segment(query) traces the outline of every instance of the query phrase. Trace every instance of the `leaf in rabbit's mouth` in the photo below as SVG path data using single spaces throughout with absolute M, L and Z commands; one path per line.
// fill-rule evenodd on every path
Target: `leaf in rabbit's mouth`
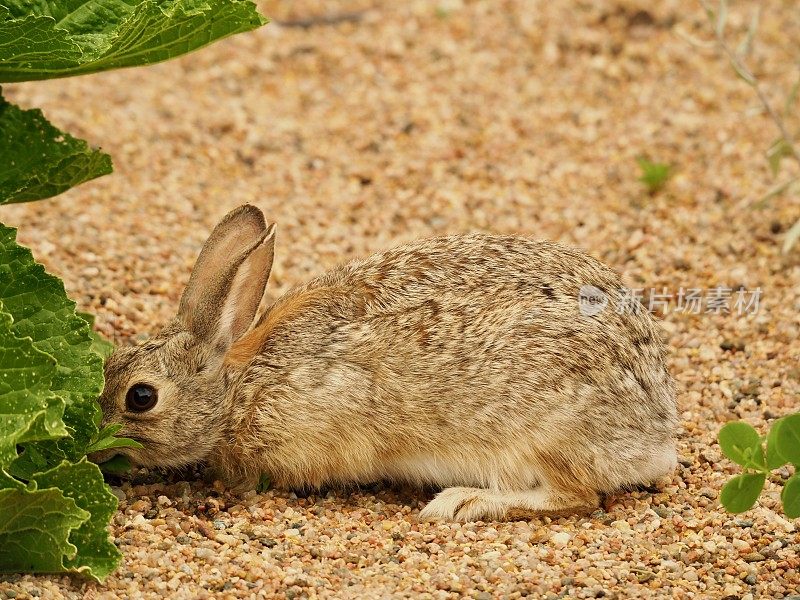
M 122 475 L 128 473 L 132 468 L 132 463 L 127 456 L 121 454 L 117 454 L 108 460 L 99 464 L 101 471 L 106 474 L 113 475 Z
M 125 447 L 142 448 L 163 445 L 162 443 L 143 435 L 136 434 L 132 435 L 126 434 L 124 439 L 132 441 L 136 443 L 136 445 L 121 445 L 117 448 Z
M 128 438 L 133 440 L 141 444 L 149 444 L 156 445 L 160 443 L 145 436 L 128 436 Z
M 271 487 L 272 483 L 271 478 L 267 473 L 262 473 L 259 479 L 256 489 L 257 493 L 264 493 L 268 491 Z

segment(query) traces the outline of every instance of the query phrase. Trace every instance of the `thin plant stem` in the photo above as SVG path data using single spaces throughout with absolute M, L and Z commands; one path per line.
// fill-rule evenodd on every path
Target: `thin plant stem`
M 726 55 L 734 68 L 754 90 L 765 111 L 778 129 L 793 158 L 800 164 L 800 154 L 795 145 L 793 138 L 779 113 L 775 111 L 765 94 L 757 79 L 726 42 L 722 28 L 715 26 L 714 30 L 717 43 Z M 714 26 L 712 17 L 714 13 L 706 0 L 698 0 Z

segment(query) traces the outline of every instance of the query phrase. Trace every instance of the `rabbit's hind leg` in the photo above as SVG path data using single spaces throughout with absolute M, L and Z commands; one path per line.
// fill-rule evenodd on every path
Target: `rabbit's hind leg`
M 499 520 L 503 518 L 507 507 L 501 495 L 487 489 L 467 487 L 451 487 L 443 490 L 423 508 L 420 514 L 420 520 L 454 520 L 463 522 L 481 520 Z
M 591 491 L 584 494 L 560 494 L 545 486 L 539 486 L 531 490 L 517 491 L 498 491 L 478 488 L 458 487 L 447 488 L 438 494 L 420 513 L 420 520 L 452 520 L 464 522 L 481 520 L 485 521 L 526 519 L 538 516 L 572 515 L 591 512 L 597 508 L 599 501 L 598 495 Z

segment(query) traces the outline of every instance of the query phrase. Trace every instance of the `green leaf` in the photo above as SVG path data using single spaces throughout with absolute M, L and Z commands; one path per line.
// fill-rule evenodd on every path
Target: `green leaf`
M 791 519 L 800 518 L 800 473 L 794 473 L 785 483 L 781 495 L 784 514 Z
M 107 524 L 117 505 L 117 499 L 105 484 L 97 466 L 84 460 L 76 464 L 63 463 L 51 470 L 37 474 L 25 488 L 0 489 L 0 571 L 53 572 L 68 570 L 86 573 L 100 582 L 118 565 L 120 553 L 109 539 Z
M 96 401 L 103 384 L 101 357 L 93 352 L 88 323 L 74 313 L 74 303 L 67 298 L 62 283 L 34 261 L 31 252 L 15 243 L 15 230 L 0 224 L 0 408 L 3 418 L 0 427 L 0 570 L 46 572 L 70 570 L 84 572 L 100 581 L 119 563 L 120 554 L 108 538 L 107 524 L 118 503 L 107 487 L 97 466 L 84 460 L 85 449 L 98 435 L 99 406 Z M 74 465 L 61 460 L 65 457 L 78 462 Z M 104 434 L 119 430 L 105 427 Z M 18 447 L 24 450 L 16 457 Z
M 736 58 L 731 58 L 730 63 L 736 74 L 739 78 L 752 87 L 756 86 L 756 81 L 754 77 L 746 67 Z
M 263 493 L 269 490 L 271 486 L 271 477 L 267 474 L 261 474 L 259 481 L 256 487 L 256 491 L 259 493 Z
M 800 413 L 798 413 L 780 418 L 781 425 L 776 436 L 776 449 L 780 456 L 797 467 L 800 467 Z
M 90 335 L 92 339 L 92 351 L 99 355 L 105 361 L 113 352 L 114 348 L 114 344 L 97 332 L 92 329 L 95 321 L 95 315 L 88 313 L 80 312 L 76 312 L 77 315 L 86 321 L 90 328 Z
M 781 161 L 785 158 L 793 156 L 792 147 L 783 137 L 780 137 L 771 144 L 766 153 L 767 159 L 773 176 L 777 175 L 780 169 Z
M 50 356 L 36 349 L 29 338 L 17 338 L 12 331 L 13 317 L 4 311 L 0 301 L 0 468 L 4 467 L 17 457 L 17 445 L 26 442 L 53 438 L 68 435 L 62 419 L 65 402 L 50 392 L 50 385 L 56 373 L 56 361 Z
M 132 464 L 129 458 L 120 454 L 118 454 L 99 465 L 99 467 L 103 473 L 114 475 L 122 475 L 129 472 L 132 468 Z
M 664 163 L 652 162 L 643 157 L 638 157 L 637 161 L 641 171 L 641 175 L 639 179 L 646 187 L 650 194 L 654 194 L 660 190 L 666 183 L 672 174 L 672 167 L 668 164 Z
M 58 440 L 27 442 L 21 445 L 26 449 L 35 445 L 35 452 L 26 452 L 8 469 L 16 476 L 28 475 L 42 469 L 42 464 L 31 464 L 35 453 L 46 462 L 47 469 L 56 466 L 65 458 L 74 462 L 83 457 L 87 446 L 96 438 L 100 412 L 97 401 L 103 386 L 102 359 L 92 351 L 92 341 L 87 323 L 75 314 L 74 304 L 66 295 L 63 284 L 59 279 L 45 272 L 44 268 L 35 262 L 29 250 L 15 243 L 15 230 L 0 224 L 0 300 L 3 304 L 3 309 L 13 317 L 12 332 L 17 339 L 30 338 L 35 349 L 56 359 L 58 364 L 49 387 L 51 392 L 65 403 L 64 422 L 70 435 Z
M 777 448 L 777 438 L 778 432 L 784 419 L 778 419 L 771 427 L 767 438 L 766 465 L 769 470 L 777 469 L 787 463 L 788 461 L 779 454 Z
M 64 495 L 72 499 L 78 507 L 90 513 L 92 517 L 70 533 L 69 541 L 77 547 L 77 554 L 65 557 L 64 565 L 65 569 L 85 572 L 100 582 L 114 570 L 119 562 L 121 555 L 109 538 L 107 526 L 119 502 L 104 481 L 98 466 L 85 460 L 74 464 L 64 463 L 45 473 L 38 474 L 34 480 L 40 488 L 56 488 L 62 491 Z
M 134 440 L 127 438 L 104 437 L 91 444 L 86 450 L 87 454 L 90 453 L 108 449 L 128 447 L 133 448 L 143 448 L 142 444 Z
M 97 439 L 100 439 L 113 436 L 118 432 L 124 427 L 122 424 L 109 424 L 105 426 L 98 432 Z
M 747 511 L 754 505 L 764 485 L 766 479 L 766 475 L 762 473 L 752 474 L 748 474 L 739 475 L 731 479 L 723 488 L 721 493 L 720 500 L 724 507 L 730 512 L 735 514 Z
M 742 466 L 761 470 L 765 468 L 765 457 L 760 437 L 754 428 L 745 422 L 729 422 L 721 428 L 718 437 L 720 446 L 724 454 L 732 461 Z
M 114 448 L 130 447 L 133 448 L 143 448 L 142 444 L 134 440 L 127 438 L 118 438 L 114 437 L 116 433 L 122 429 L 124 425 L 118 424 L 109 424 L 99 431 L 94 441 L 86 449 L 87 454 L 98 451 Z
M 71 532 L 89 520 L 91 514 L 78 506 L 74 499 L 67 497 L 58 489 L 29 490 L 30 489 L 0 489 L 0 572 L 62 572 L 64 557 L 74 557 L 78 548 L 68 540 Z
M 178 56 L 230 35 L 255 29 L 268 21 L 256 11 L 255 5 L 247 0 L 36 0 L 4 0 L 4 7 L 0 7 L 0 82 L 10 82 L 52 78 L 153 63 Z
M 93 330 L 90 330 L 90 336 L 92 340 L 91 350 L 102 358 L 104 361 L 108 359 L 114 350 L 114 344 L 108 340 L 99 333 Z
M 70 188 L 89 180 L 112 172 L 111 157 L 98 150 L 89 148 L 87 143 L 57 129 L 47 121 L 39 109 L 23 110 L 5 100 L 0 93 L 0 185 L 0 204 L 31 201 L 56 195 Z M 3 31 L 4 24 L 0 29 L 0 38 Z
M 23 489 L 26 487 L 24 483 L 14 478 L 8 473 L 4 469 L 0 468 L 0 490 L 10 488 L 19 489 Z

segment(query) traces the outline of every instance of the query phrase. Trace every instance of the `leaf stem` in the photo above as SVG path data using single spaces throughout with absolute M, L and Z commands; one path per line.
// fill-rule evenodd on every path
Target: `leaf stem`
M 725 40 L 722 29 L 713 22 L 714 11 L 706 0 L 698 0 L 714 27 L 717 44 L 727 56 L 733 67 L 754 90 L 764 109 L 779 131 L 786 144 L 793 158 L 800 164 L 800 154 L 789 131 L 782 117 L 774 109 L 756 78 L 743 62 L 734 50 L 732 50 Z

